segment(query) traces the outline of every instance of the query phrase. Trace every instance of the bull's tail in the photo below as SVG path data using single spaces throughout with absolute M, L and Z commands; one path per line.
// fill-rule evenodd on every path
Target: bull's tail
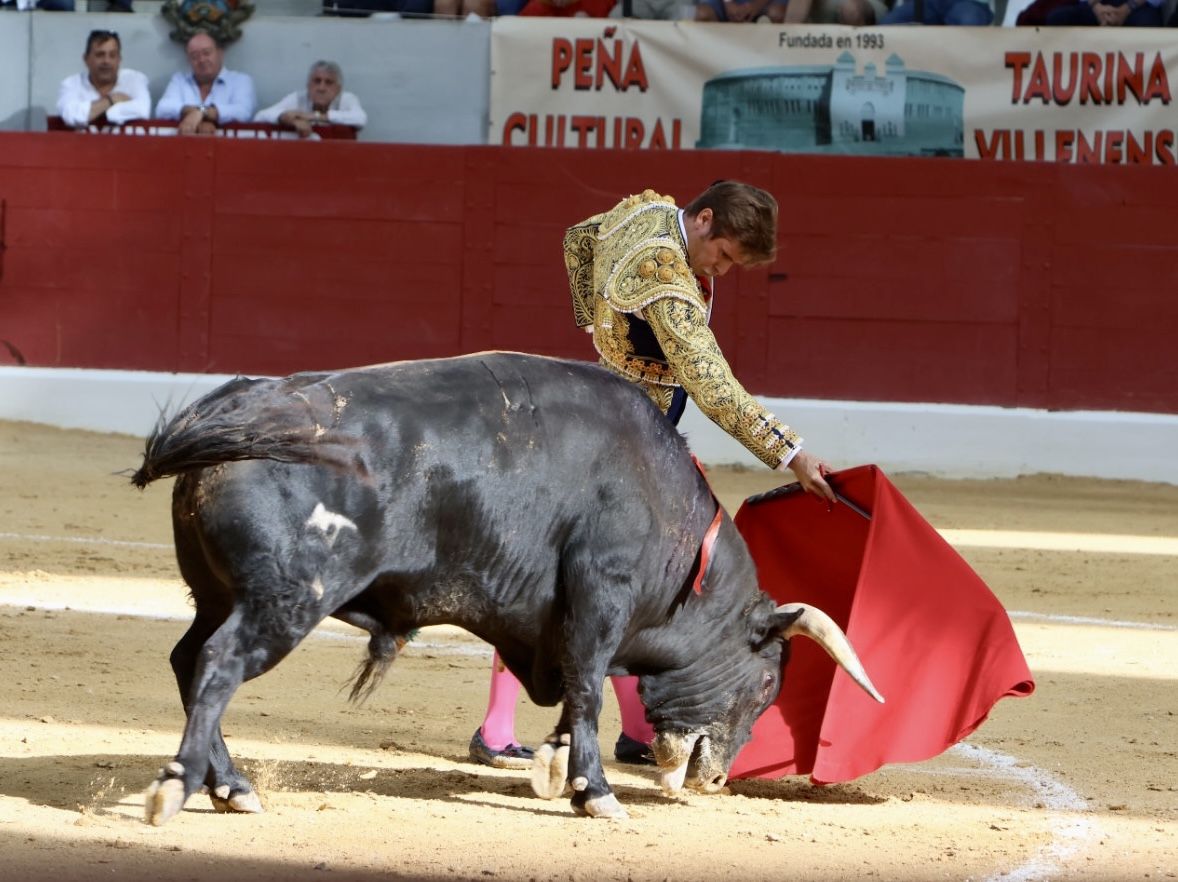
M 362 660 L 350 681 L 351 685 L 349 700 L 354 703 L 363 703 L 377 687 L 397 655 L 399 648 L 391 634 L 384 632 L 370 636 L 367 656 Z
M 332 402 L 330 392 L 310 386 L 295 387 L 284 381 L 237 378 L 222 385 L 169 419 L 164 413 L 146 441 L 143 463 L 130 480 L 139 489 L 156 480 L 227 462 L 262 459 L 284 462 L 350 465 L 357 460 L 347 437 L 332 431 L 338 421 L 338 408 Z
M 415 629 L 404 635 L 394 635 L 382 629 L 372 631 L 368 646 L 368 654 L 361 662 L 350 680 L 349 700 L 354 703 L 362 703 L 373 693 L 388 670 L 406 644 L 419 633 Z

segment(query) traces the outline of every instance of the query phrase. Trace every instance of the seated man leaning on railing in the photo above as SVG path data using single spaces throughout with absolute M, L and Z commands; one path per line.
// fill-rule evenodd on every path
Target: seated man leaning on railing
M 191 36 L 185 48 L 191 71 L 174 73 L 156 108 L 156 116 L 161 119 L 177 120 L 179 134 L 210 134 L 225 123 L 250 121 L 256 109 L 255 89 L 252 78 L 247 74 L 224 68 L 224 48 L 209 34 L 203 31 Z
M 102 29 L 89 32 L 83 57 L 87 70 L 67 77 L 60 85 L 57 102 L 57 112 L 69 128 L 82 128 L 99 123 L 120 124 L 150 116 L 151 102 L 147 77 L 141 72 L 121 67 L 121 43 L 118 33 Z
M 353 93 L 342 90 L 343 76 L 340 66 L 332 61 L 320 60 L 311 65 L 305 90 L 291 92 L 275 104 L 258 111 L 254 118 L 255 122 L 278 124 L 295 129 L 301 139 L 315 135 L 315 127 L 326 124 L 343 125 L 359 129 L 367 123 L 367 116 L 358 99 Z

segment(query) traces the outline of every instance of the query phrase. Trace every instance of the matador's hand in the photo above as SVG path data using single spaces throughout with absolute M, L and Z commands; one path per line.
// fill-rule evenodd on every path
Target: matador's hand
M 828 466 L 816 457 L 803 450 L 799 450 L 790 461 L 787 467 L 795 474 L 804 490 L 832 503 L 836 501 L 834 492 L 823 476 L 830 470 Z

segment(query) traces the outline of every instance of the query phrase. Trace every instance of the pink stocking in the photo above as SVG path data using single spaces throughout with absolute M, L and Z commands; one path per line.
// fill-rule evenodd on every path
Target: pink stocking
M 514 723 L 516 703 L 521 684 L 502 663 L 497 652 L 494 655 L 489 698 L 487 712 L 481 727 L 484 742 L 491 751 L 500 751 L 511 745 L 519 743 L 515 740 Z
M 654 738 L 654 730 L 645 717 L 645 708 L 638 694 L 638 678 L 634 676 L 613 676 L 611 680 L 618 703 L 621 716 L 623 733 L 629 737 L 645 744 L 650 744 Z

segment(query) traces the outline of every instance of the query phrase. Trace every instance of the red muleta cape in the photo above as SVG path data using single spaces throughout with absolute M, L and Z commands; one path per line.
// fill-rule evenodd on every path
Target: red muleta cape
M 1004 608 L 976 573 L 899 492 L 876 466 L 867 465 L 832 474 L 830 483 L 847 502 L 831 506 L 804 492 L 775 491 L 746 501 L 734 519 L 755 560 L 761 588 L 779 602 L 809 602 L 826 612 L 844 629 L 886 705 L 874 702 L 811 640 L 793 640 L 780 697 L 755 723 L 751 742 L 736 757 L 729 778 L 775 778 L 790 774 L 809 774 L 815 783 L 843 782 L 871 772 L 886 763 L 919 761 L 935 756 L 975 731 L 1000 697 L 1030 695 L 1035 685 Z

